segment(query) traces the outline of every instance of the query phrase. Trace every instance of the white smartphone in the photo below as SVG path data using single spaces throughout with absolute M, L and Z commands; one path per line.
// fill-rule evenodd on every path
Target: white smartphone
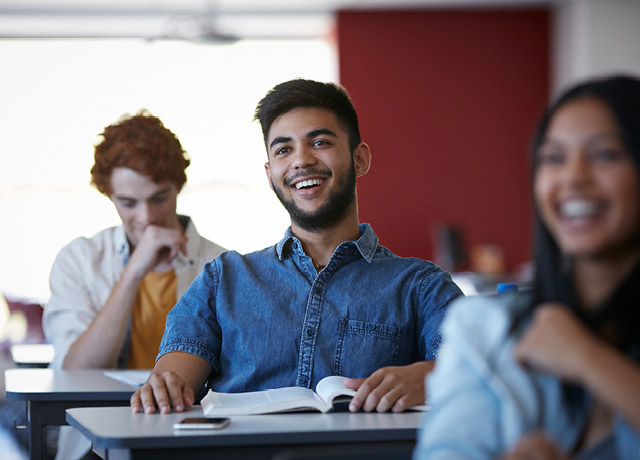
M 173 425 L 174 429 L 185 430 L 183 429 L 200 430 L 213 430 L 222 429 L 229 425 L 231 419 L 224 417 L 192 417 L 190 418 L 186 418 L 178 422 Z

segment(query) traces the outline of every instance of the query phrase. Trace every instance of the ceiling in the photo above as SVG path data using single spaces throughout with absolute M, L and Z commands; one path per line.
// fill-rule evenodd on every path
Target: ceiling
M 554 0 L 107 0 L 0 0 L 0 38 L 144 38 L 149 39 L 172 38 L 199 40 L 223 40 L 241 38 L 314 38 L 327 36 L 332 29 L 334 13 L 342 9 L 464 8 L 473 7 L 516 7 L 549 4 Z

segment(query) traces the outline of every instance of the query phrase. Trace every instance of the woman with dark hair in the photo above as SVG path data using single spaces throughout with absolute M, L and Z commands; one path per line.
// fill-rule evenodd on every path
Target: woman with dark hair
M 548 109 L 539 127 L 533 146 L 533 195 L 536 214 L 534 255 L 536 268 L 533 292 L 517 296 L 479 297 L 463 299 L 452 306 L 443 326 L 444 343 L 435 370 L 428 379 L 428 393 L 433 409 L 427 416 L 415 455 L 419 459 L 566 459 L 640 459 L 640 80 L 624 76 L 590 80 L 567 91 Z

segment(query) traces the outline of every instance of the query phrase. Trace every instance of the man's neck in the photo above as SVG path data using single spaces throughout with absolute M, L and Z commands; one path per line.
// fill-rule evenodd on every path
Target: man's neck
M 357 240 L 360 236 L 357 209 L 347 215 L 344 219 L 334 226 L 329 228 L 315 231 L 310 231 L 297 226 L 293 221 L 291 225 L 292 232 L 301 242 L 304 250 L 307 255 L 312 258 L 314 265 L 318 271 L 326 265 L 337 247 L 344 241 L 352 241 Z

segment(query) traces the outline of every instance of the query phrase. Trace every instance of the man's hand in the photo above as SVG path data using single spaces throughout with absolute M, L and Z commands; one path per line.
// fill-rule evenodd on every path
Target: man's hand
M 195 392 L 200 391 L 212 371 L 211 365 L 204 359 L 186 352 L 170 352 L 160 357 L 157 362 L 151 375 L 145 384 L 134 393 L 130 400 L 132 412 L 137 413 L 143 410 L 147 414 L 154 413 L 157 407 L 161 413 L 170 413 L 172 408 L 178 413 L 193 406 Z
M 175 372 L 163 372 L 161 373 L 153 373 L 145 384 L 141 387 L 132 395 L 130 400 L 131 408 L 133 413 L 139 413 L 143 409 L 146 414 L 151 414 L 155 412 L 156 405 L 162 415 L 171 412 L 171 406 L 177 412 L 181 412 L 185 409 L 189 409 L 193 404 L 195 398 L 193 391 Z
M 181 230 L 150 225 L 145 230 L 133 251 L 126 268 L 141 276 L 143 276 L 148 272 L 164 264 L 168 265 L 179 253 L 187 254 L 187 239 Z
M 384 367 L 376 371 L 367 378 L 353 379 L 346 379 L 345 387 L 357 390 L 356 394 L 349 405 L 349 410 L 354 413 L 362 408 L 366 412 L 376 411 L 381 412 L 402 412 L 414 405 L 425 404 L 425 377 L 434 367 L 434 361 L 424 361 L 405 366 Z
M 538 370 L 552 374 L 561 379 L 574 382 L 581 382 L 584 369 L 590 360 L 591 351 L 599 340 L 584 327 L 572 312 L 561 304 L 551 303 L 539 306 L 536 310 L 531 323 L 514 350 L 515 358 L 521 363 Z

